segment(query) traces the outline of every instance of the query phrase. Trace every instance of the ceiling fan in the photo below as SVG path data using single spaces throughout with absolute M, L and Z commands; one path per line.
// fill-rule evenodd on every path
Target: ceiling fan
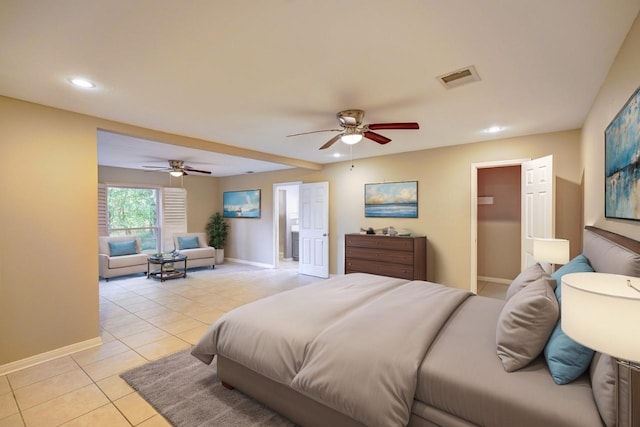
M 337 113 L 336 116 L 339 122 L 341 129 L 330 129 L 306 132 L 288 135 L 287 137 L 323 132 L 341 132 L 320 147 L 320 150 L 328 148 L 339 140 L 350 145 L 358 143 L 363 137 L 381 144 L 386 144 L 392 140 L 373 131 L 383 129 L 393 130 L 402 129 L 419 129 L 419 124 L 415 122 L 399 123 L 387 123 L 365 124 L 362 123 L 364 116 L 364 111 L 356 109 L 348 109 Z
M 169 167 L 155 166 L 141 166 L 149 169 L 157 169 L 163 171 L 169 171 L 171 175 L 176 177 L 189 175 L 190 173 L 211 174 L 211 171 L 201 170 L 196 169 L 188 165 L 184 165 L 184 161 L 180 160 L 168 160 Z

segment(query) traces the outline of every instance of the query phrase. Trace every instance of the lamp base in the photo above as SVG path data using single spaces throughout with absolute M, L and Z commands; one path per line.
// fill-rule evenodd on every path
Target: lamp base
M 618 368 L 617 381 L 617 409 L 618 427 L 640 427 L 640 365 L 635 363 L 617 359 Z

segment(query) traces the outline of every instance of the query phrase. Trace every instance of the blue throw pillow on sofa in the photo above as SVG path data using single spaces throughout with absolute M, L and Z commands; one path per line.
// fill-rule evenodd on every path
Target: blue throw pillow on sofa
M 109 242 L 110 256 L 119 256 L 135 254 L 137 253 L 136 241 L 134 239 L 129 241 L 123 241 Z
M 193 236 L 189 237 L 177 237 L 178 244 L 179 248 L 178 247 L 179 250 L 188 249 L 192 249 L 199 248 L 199 244 L 198 237 L 196 236 Z
M 547 343 L 544 350 L 545 358 L 553 379 L 558 384 L 566 384 L 575 380 L 588 369 L 594 354 L 593 350 L 578 343 L 570 338 L 562 331 L 561 326 L 562 313 L 560 310 L 560 318 Z M 574 258 L 568 263 L 559 269 L 551 275 L 557 282 L 557 286 L 555 292 L 561 311 L 561 280 L 563 275 L 571 273 L 584 272 L 593 272 L 594 270 L 590 265 L 587 258 L 581 254 Z

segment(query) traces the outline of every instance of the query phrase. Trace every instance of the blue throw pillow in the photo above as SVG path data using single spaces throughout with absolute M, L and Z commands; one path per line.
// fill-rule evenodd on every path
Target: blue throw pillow
M 580 254 L 571 260 L 552 274 L 551 275 L 552 278 L 556 279 L 557 285 L 555 292 L 557 298 L 559 303 L 561 302 L 561 279 L 563 275 L 571 273 L 586 272 L 594 272 L 594 270 L 589 263 L 588 259 L 582 254 Z
M 561 328 L 561 324 L 562 312 L 560 312 L 560 318 L 545 347 L 544 352 L 545 358 L 553 379 L 558 384 L 566 384 L 572 382 L 585 372 L 588 368 L 594 355 L 594 351 L 574 341 L 563 332 Z M 557 286 L 555 292 L 561 311 L 561 280 L 563 275 L 571 273 L 584 272 L 595 272 L 584 255 L 580 254 L 551 275 L 557 282 Z
M 137 253 L 136 240 L 131 240 L 129 241 L 125 241 L 109 242 L 110 256 L 119 256 L 135 254 Z
M 589 367 L 594 354 L 593 350 L 578 343 L 573 340 L 564 333 L 561 328 L 561 320 L 559 320 L 545 347 L 544 352 L 545 358 L 553 379 L 555 383 L 560 385 L 569 383 L 575 380 L 583 374 Z
M 192 249 L 199 248 L 199 243 L 198 238 L 197 236 L 194 236 L 190 237 L 177 237 L 178 244 L 179 248 L 178 247 L 179 250 L 186 249 Z

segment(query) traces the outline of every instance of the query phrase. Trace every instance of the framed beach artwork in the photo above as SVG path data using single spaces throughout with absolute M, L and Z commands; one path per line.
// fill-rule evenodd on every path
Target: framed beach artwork
M 223 217 L 230 218 L 260 218 L 261 196 L 261 190 L 246 190 L 242 191 L 235 191 L 223 192 Z
M 418 218 L 417 181 L 405 181 L 403 182 L 396 182 L 365 184 L 365 217 L 381 217 L 404 218 Z
M 640 198 L 638 192 L 640 185 L 640 88 L 638 88 L 605 130 L 605 217 L 636 220 L 640 220 Z

